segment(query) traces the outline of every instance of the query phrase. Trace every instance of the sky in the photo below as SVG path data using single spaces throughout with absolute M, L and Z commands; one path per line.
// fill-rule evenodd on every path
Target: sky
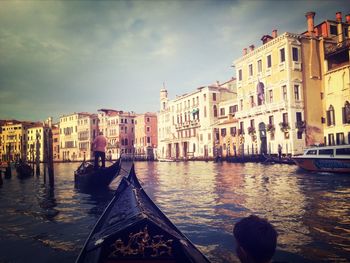
M 261 46 L 261 37 L 277 29 L 279 35 L 284 32 L 301 33 L 306 31 L 306 23 L 305 12 L 316 11 L 315 25 L 327 19 L 334 20 L 336 12 L 341 11 L 345 21 L 345 15 L 350 13 L 349 0 L 296 0 L 292 1 L 274 0 L 269 1 L 237 0 L 195 1 L 175 0 L 100 1 L 11 1 L 1 0 L 0 5 L 0 119 L 12 119 L 34 121 L 42 121 L 52 116 L 57 121 L 59 116 L 76 112 L 85 112 L 96 113 L 98 109 L 105 108 L 141 113 L 148 112 L 155 112 L 159 110 L 159 91 L 165 85 L 170 99 L 182 94 L 194 91 L 198 87 L 212 84 L 217 81 L 224 82 L 235 76 L 233 61 L 242 56 L 242 49 L 251 45 Z

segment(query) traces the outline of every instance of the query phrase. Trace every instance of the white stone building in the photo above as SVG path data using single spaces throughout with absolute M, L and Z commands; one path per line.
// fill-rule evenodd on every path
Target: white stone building
M 233 91 L 226 87 L 218 84 L 199 88 L 193 92 L 179 96 L 172 100 L 169 100 L 167 92 L 164 88 L 160 92 L 160 110 L 158 118 L 158 158 L 182 159 L 201 158 L 209 158 L 214 157 L 214 149 L 219 142 L 219 138 L 216 138 L 215 126 L 218 122 L 219 112 L 218 106 L 221 101 L 230 99 L 233 95 Z

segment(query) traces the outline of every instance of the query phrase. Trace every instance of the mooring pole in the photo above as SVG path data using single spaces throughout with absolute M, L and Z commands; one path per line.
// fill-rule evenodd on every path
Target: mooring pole
M 54 187 L 54 175 L 53 158 L 53 141 L 52 130 L 50 127 L 49 131 L 48 142 L 48 167 L 49 179 L 49 183 L 51 187 Z
M 39 134 L 40 133 L 36 132 L 36 152 L 35 150 L 36 154 L 36 175 L 39 176 L 40 174 L 40 149 L 39 138 Z
M 11 142 L 8 146 L 7 159 L 7 167 L 5 169 L 5 178 L 10 178 L 11 176 L 11 163 L 10 161 L 11 155 L 10 151 L 11 153 Z
M 44 158 L 43 163 L 44 161 L 44 181 L 46 181 L 46 171 L 48 168 L 48 133 L 47 129 L 44 129 L 44 149 L 43 147 Z

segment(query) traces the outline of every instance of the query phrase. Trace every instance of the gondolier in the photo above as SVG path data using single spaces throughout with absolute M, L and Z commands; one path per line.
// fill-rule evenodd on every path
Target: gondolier
M 103 135 L 102 131 L 100 131 L 98 136 L 95 139 L 93 143 L 94 155 L 94 168 L 97 169 L 99 168 L 99 158 L 101 158 L 102 166 L 100 167 L 105 168 L 105 149 L 107 144 L 107 140 L 106 139 Z

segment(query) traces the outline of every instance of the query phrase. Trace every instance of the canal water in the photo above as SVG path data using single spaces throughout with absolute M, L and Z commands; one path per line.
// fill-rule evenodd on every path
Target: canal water
M 350 258 L 350 175 L 325 174 L 313 174 L 298 170 L 296 166 L 282 165 L 245 164 L 198 162 L 175 163 L 137 162 L 136 172 L 146 191 L 152 199 L 161 209 L 178 227 L 212 262 L 239 262 L 234 253 L 235 243 L 232 234 L 233 224 L 243 217 L 253 214 L 266 218 L 275 226 L 279 234 L 277 251 L 273 260 L 287 262 L 348 262 Z M 4 179 L 4 183 L 0 188 L 0 263 L 15 262 L 74 262 L 90 231 L 112 196 L 111 192 L 84 193 L 74 188 L 74 179 L 73 172 L 79 164 L 76 163 L 55 164 L 55 189 L 50 189 L 41 176 L 20 180 L 14 174 L 11 179 Z

